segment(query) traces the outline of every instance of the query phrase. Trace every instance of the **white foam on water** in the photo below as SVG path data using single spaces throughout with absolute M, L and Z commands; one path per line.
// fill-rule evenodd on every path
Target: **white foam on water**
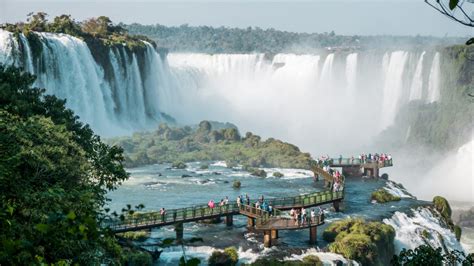
M 445 253 L 447 251 L 457 250 L 464 251 L 464 250 L 452 231 L 440 221 L 440 218 L 434 215 L 432 210 L 425 207 L 422 207 L 412 210 L 414 216 L 410 216 L 405 213 L 399 212 L 398 211 L 390 218 L 382 220 L 383 222 L 394 227 L 396 232 L 395 241 L 395 245 L 396 253 L 399 253 L 403 248 L 410 249 L 414 249 L 420 245 L 427 244 L 434 248 L 441 247 Z
M 358 266 L 359 264 L 355 261 L 346 259 L 342 255 L 334 253 L 328 252 L 323 252 L 315 248 L 310 248 L 308 249 L 303 251 L 303 253 L 299 255 L 293 254 L 289 257 L 285 257 L 284 260 L 303 260 L 304 257 L 311 255 L 317 256 L 323 263 L 325 265 L 337 265 L 335 261 L 339 261 L 343 263 L 343 265 L 351 265 Z
M 410 194 L 407 190 L 400 185 L 392 181 L 388 180 L 383 188 L 391 194 L 395 196 L 397 196 L 401 198 L 415 198 L 414 196 Z

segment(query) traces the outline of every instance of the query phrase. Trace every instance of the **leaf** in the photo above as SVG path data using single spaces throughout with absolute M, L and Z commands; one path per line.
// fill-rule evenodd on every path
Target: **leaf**
M 449 7 L 452 11 L 455 7 L 456 9 L 457 3 L 458 5 L 459 0 L 450 0 L 449 3 Z
M 466 45 L 469 45 L 474 44 L 474 37 L 470 39 L 466 42 Z
M 40 232 L 42 233 L 46 233 L 49 227 L 47 224 L 39 223 L 41 224 L 36 224 L 35 229 Z
M 12 216 L 14 209 L 14 207 L 10 205 L 8 205 L 7 210 L 7 211 L 10 215 L 11 216 Z
M 170 245 L 174 242 L 174 238 L 167 238 L 163 240 L 162 243 L 164 245 Z
M 76 218 L 76 213 L 75 215 L 74 211 L 70 211 L 67 215 L 66 217 L 68 218 L 66 219 L 73 220 Z
M 79 224 L 79 231 L 83 234 L 87 228 L 85 225 L 81 224 L 80 226 Z

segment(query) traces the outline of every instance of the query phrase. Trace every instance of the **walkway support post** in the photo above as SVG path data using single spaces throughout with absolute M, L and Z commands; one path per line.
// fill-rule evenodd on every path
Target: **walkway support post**
M 274 239 L 278 239 L 279 235 L 278 237 L 278 230 L 276 229 L 271 229 L 271 238 Z
M 226 223 L 226 226 L 232 226 L 233 224 L 233 216 L 232 214 L 228 214 L 228 216 L 227 214 L 225 219 Z
M 316 244 L 317 240 L 317 227 L 315 226 L 311 227 L 309 229 L 310 236 L 309 239 L 310 244 Z
M 335 201 L 333 202 L 333 206 L 336 212 L 340 212 L 340 200 Z
M 267 248 L 271 247 L 272 243 L 271 231 L 269 230 L 265 230 L 264 233 L 264 247 L 268 247 Z
M 247 227 L 254 227 L 255 225 L 255 219 L 251 217 L 247 217 Z
M 180 223 L 176 223 L 175 226 L 176 238 L 178 242 L 182 241 L 183 237 L 184 227 L 183 229 L 183 224 L 181 221 Z

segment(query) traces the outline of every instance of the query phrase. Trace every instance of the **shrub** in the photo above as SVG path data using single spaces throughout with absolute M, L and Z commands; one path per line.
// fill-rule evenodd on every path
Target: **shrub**
M 450 220 L 452 212 L 448 201 L 444 198 L 440 196 L 435 196 L 433 199 L 433 203 L 436 210 L 440 212 L 440 213 L 445 219 Z
M 151 236 L 149 231 L 131 231 L 129 232 L 128 232 L 117 234 L 119 236 L 130 240 L 137 241 L 144 241 Z
M 184 169 L 186 168 L 186 164 L 184 162 L 180 161 L 175 161 L 177 162 L 173 162 L 172 167 L 173 168 L 180 169 Z
M 365 265 L 388 264 L 387 260 L 393 256 L 394 246 L 395 230 L 389 225 L 378 222 L 366 222 L 361 219 L 346 219 L 330 224 L 323 233 L 323 238 L 329 242 L 334 242 L 329 245 L 329 249 L 333 252 L 338 253 L 348 258 L 356 260 Z
M 233 188 L 236 188 L 237 189 L 241 187 L 241 182 L 238 180 L 234 180 L 233 184 Z
M 261 177 L 267 177 L 267 175 L 266 171 L 265 171 L 262 169 L 253 169 L 250 173 L 252 174 L 250 175 Z
M 276 177 L 280 178 L 284 176 L 284 174 L 280 172 L 275 172 L 274 171 L 273 176 Z
M 233 266 L 237 264 L 238 258 L 237 251 L 233 248 L 227 248 L 223 251 L 225 252 L 217 251 L 217 250 L 213 252 L 209 258 L 208 262 L 209 266 Z
M 374 200 L 378 202 L 379 203 L 384 203 L 394 201 L 400 201 L 401 199 L 400 197 L 393 195 L 383 188 L 380 188 L 372 193 L 371 196 L 371 200 Z
M 130 251 L 125 253 L 123 259 L 123 263 L 124 265 L 137 266 L 141 266 L 152 265 L 153 262 L 152 257 L 149 253 L 139 251 L 133 252 L 135 251 Z
M 454 227 L 454 232 L 457 240 L 460 241 L 462 233 L 462 230 L 460 226 L 456 225 Z
M 303 265 L 314 266 L 322 266 L 323 264 L 319 258 L 318 256 L 314 255 L 307 255 L 309 256 L 305 256 L 302 261 L 303 263 Z
M 239 259 L 237 250 L 233 247 L 229 247 L 224 249 L 224 253 L 228 255 L 230 258 L 233 264 L 231 265 L 236 265 Z
M 209 165 L 208 164 L 204 164 L 200 166 L 200 169 L 203 170 L 209 169 Z

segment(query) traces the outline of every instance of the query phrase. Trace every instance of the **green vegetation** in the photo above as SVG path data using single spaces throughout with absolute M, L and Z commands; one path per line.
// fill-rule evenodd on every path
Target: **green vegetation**
M 347 219 L 331 223 L 322 234 L 325 241 L 330 242 L 329 251 L 340 254 L 349 259 L 355 260 L 365 265 L 385 265 L 389 262 L 387 259 L 392 257 L 394 252 L 394 245 L 393 241 L 395 236 L 395 230 L 389 225 L 378 222 L 366 222 L 361 219 Z
M 151 236 L 149 231 L 131 231 L 129 232 L 128 232 L 117 234 L 117 236 L 125 238 L 130 240 L 137 241 L 144 241 Z
M 265 170 L 256 168 L 252 168 L 251 170 L 250 168 L 250 174 L 254 176 L 263 177 L 263 178 L 267 177 L 267 174 Z
M 127 249 L 129 250 L 125 250 L 124 255 L 124 256 L 121 262 L 123 265 L 140 266 L 151 266 L 153 262 L 153 258 L 152 257 L 149 253 L 141 251 L 134 251 Z
M 155 25 L 148 25 L 133 24 L 129 25 L 123 25 L 130 33 L 135 34 L 145 35 L 153 39 L 163 47 L 173 51 L 216 53 L 247 53 L 251 52 L 276 53 L 282 52 L 305 53 L 319 48 L 328 47 L 343 47 L 347 49 L 386 47 L 408 47 L 425 46 L 436 44 L 446 44 L 459 43 L 465 40 L 461 38 L 438 38 L 417 36 L 413 37 L 387 36 L 350 36 L 336 35 L 335 32 L 315 33 L 299 33 L 275 30 L 271 28 L 266 30 L 256 27 L 254 28 L 250 27 L 243 29 L 222 27 L 216 28 L 205 26 L 193 27 L 186 24 L 179 26 L 169 27 L 157 24 Z
M 265 258 L 260 258 L 258 259 L 253 263 L 247 265 L 254 266 L 322 266 L 323 264 L 317 256 L 313 255 L 307 255 L 309 256 L 305 256 L 302 260 L 294 260 L 280 261 L 276 259 L 272 258 L 271 259 Z
M 195 129 L 188 126 L 182 127 L 171 127 L 166 124 L 161 124 L 158 129 L 152 132 L 135 133 L 130 137 L 122 137 L 110 139 L 108 143 L 120 146 L 125 150 L 126 156 L 125 163 L 127 167 L 134 167 L 154 163 L 176 162 L 211 161 L 221 160 L 226 162 L 228 166 L 240 164 L 250 171 L 257 167 L 274 167 L 310 169 L 314 162 L 309 154 L 301 152 L 296 146 L 272 138 L 262 141 L 260 137 L 249 132 L 242 138 L 236 128 L 228 128 L 214 129 L 209 121 L 203 121 Z M 266 176 L 262 170 L 255 169 L 254 175 Z
M 217 250 L 213 252 L 209 258 L 208 262 L 209 266 L 235 266 L 239 260 L 237 250 L 233 247 L 227 247 L 229 248 L 225 248 L 223 252 Z
M 432 265 L 436 266 L 449 265 L 472 265 L 474 261 L 474 257 L 472 255 L 466 255 L 462 252 L 457 250 L 444 254 L 441 248 L 434 249 L 428 245 L 422 245 L 413 250 L 409 250 L 403 249 L 399 255 L 395 255 L 391 261 L 391 264 L 395 266 L 410 265 Z
M 241 181 L 237 180 L 234 180 L 233 183 L 233 188 L 239 189 L 241 186 Z
M 428 104 L 421 101 L 412 101 L 402 107 L 397 115 L 394 125 L 382 133 L 378 139 L 377 146 L 382 147 L 422 146 L 432 150 L 437 150 L 442 152 L 449 151 L 457 148 L 471 140 L 471 130 L 474 126 L 474 121 L 472 118 L 472 106 L 474 102 L 474 97 L 468 96 L 474 94 L 474 78 L 474 70 L 472 58 L 474 58 L 474 46 L 457 45 L 446 47 L 440 50 L 440 68 L 443 77 L 440 85 L 441 101 Z M 407 137 L 408 128 L 410 133 Z
M 371 200 L 374 200 L 378 202 L 379 203 L 384 203 L 394 201 L 400 201 L 401 199 L 400 197 L 393 195 L 383 188 L 381 188 L 371 193 Z
M 274 171 L 273 176 L 276 177 L 280 178 L 284 176 L 284 174 L 279 172 L 275 172 Z
M 47 263 L 94 265 L 101 264 L 118 264 L 123 258 L 122 250 L 113 236 L 100 227 L 100 222 L 106 217 L 104 207 L 107 192 L 114 189 L 128 177 L 122 165 L 123 156 L 121 148 L 108 146 L 101 141 L 88 126 L 79 122 L 73 112 L 65 108 L 64 101 L 52 96 L 44 94 L 44 89 L 31 88 L 34 77 L 13 67 L 6 68 L 0 65 L 0 228 L 0 265 L 25 265 Z
M 454 232 L 457 240 L 460 241 L 462 233 L 462 228 L 460 226 L 456 225 L 454 227 Z
M 184 162 L 180 161 L 175 161 L 177 162 L 172 163 L 172 168 L 180 169 L 184 169 L 186 168 L 186 164 Z
M 128 55 L 135 54 L 140 68 L 142 68 L 146 59 L 144 56 L 147 48 L 144 41 L 156 47 L 155 42 L 144 36 L 130 35 L 124 27 L 118 25 L 114 25 L 108 17 L 102 16 L 96 18 L 92 18 L 81 22 L 76 21 L 69 15 L 62 15 L 55 17 L 53 21 L 48 21 L 46 12 L 39 12 L 35 14 L 32 13 L 28 15 L 27 22 L 21 22 L 14 24 L 5 24 L 2 28 L 15 34 L 19 39 L 19 34 L 23 33 L 30 45 L 34 62 L 41 62 L 40 58 L 43 48 L 43 44 L 39 32 L 62 33 L 76 37 L 84 41 L 88 46 L 91 51 L 94 60 L 104 68 L 106 80 L 111 80 L 113 76 L 113 70 L 110 57 L 111 48 L 119 52 L 126 52 Z M 48 47 L 48 42 L 44 44 Z M 21 50 L 25 48 L 20 46 Z

